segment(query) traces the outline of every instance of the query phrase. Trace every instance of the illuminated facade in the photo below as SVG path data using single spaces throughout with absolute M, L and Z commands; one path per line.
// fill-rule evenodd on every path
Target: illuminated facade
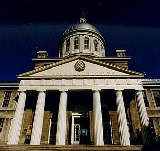
M 159 103 L 159 92 L 160 84 L 158 80 L 144 80 L 144 74 L 129 69 L 128 64 L 132 57 L 125 55 L 126 50 L 116 50 L 116 56 L 105 56 L 105 45 L 107 45 L 103 37 L 95 27 L 87 23 L 85 19 L 81 17 L 80 22 L 70 27 L 64 32 L 59 51 L 59 57 L 55 58 L 48 57 L 47 51 L 37 51 L 37 58 L 32 59 L 35 65 L 35 69 L 25 73 L 19 74 L 20 83 L 0 83 L 0 100 L 1 104 L 0 111 L 0 130 L 1 144 L 28 144 L 32 145 L 49 144 L 61 145 L 74 144 L 90 144 L 99 145 L 110 144 L 129 145 L 142 144 L 146 142 L 148 138 L 147 128 L 152 125 L 154 128 L 155 135 L 159 135 L 160 114 Z

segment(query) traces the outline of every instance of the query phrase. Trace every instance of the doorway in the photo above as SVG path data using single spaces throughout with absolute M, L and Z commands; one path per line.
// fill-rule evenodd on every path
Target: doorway
M 86 115 L 76 113 L 72 113 L 72 117 L 71 132 L 71 144 L 89 144 L 90 140 L 90 130 L 89 117 Z
M 80 124 L 74 124 L 74 140 L 73 144 L 80 144 Z

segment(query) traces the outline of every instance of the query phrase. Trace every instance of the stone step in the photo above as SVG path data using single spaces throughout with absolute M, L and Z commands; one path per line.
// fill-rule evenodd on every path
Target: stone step
M 141 145 L 137 146 L 133 145 L 128 146 L 112 145 L 97 146 L 91 145 L 67 145 L 63 146 L 55 145 L 0 145 L 0 151 L 29 151 L 27 150 L 32 151 L 43 151 L 41 150 L 49 151 L 53 150 L 51 151 L 140 151 L 142 150 L 142 146 Z

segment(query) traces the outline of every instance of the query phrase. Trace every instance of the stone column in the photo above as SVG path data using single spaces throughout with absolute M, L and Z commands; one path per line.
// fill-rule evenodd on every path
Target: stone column
M 64 41 L 63 46 L 62 53 L 64 54 L 60 57 L 64 57 L 64 56 L 66 52 L 66 41 Z
M 69 53 L 72 54 L 72 52 L 74 49 L 74 38 L 72 37 L 70 37 L 70 49 Z
M 45 99 L 45 93 L 46 92 L 42 91 L 40 92 L 39 93 L 37 102 L 36 109 L 34 119 L 32 131 L 31 140 L 30 144 L 33 145 L 40 145 L 41 136 L 42 132 L 43 120 L 44 113 Z
M 93 39 L 94 38 L 90 37 L 90 49 L 91 53 L 94 53 L 94 44 Z
M 102 118 L 101 105 L 100 98 L 100 94 L 99 90 L 95 90 L 94 92 L 93 90 L 93 115 L 94 131 L 94 145 L 104 145 L 103 136 L 103 131 Z
M 145 145 L 146 142 L 146 138 L 145 140 L 146 136 L 146 130 L 145 130 L 149 123 L 147 113 L 145 106 L 144 100 L 143 96 L 142 91 L 138 91 L 136 94 L 136 97 L 138 109 L 140 120 L 142 131 L 142 136 L 143 142 Z
M 12 122 L 9 133 L 8 138 L 8 143 L 6 144 L 18 144 L 20 134 L 22 122 L 24 110 L 26 98 L 26 93 L 24 91 L 20 92 L 20 93 L 17 106 L 15 114 L 13 119 Z
M 118 90 L 117 92 L 116 90 L 116 101 L 117 107 L 118 121 L 119 129 L 120 137 L 120 141 L 121 145 L 130 145 L 130 138 L 129 129 L 128 129 L 126 116 L 124 104 L 123 99 L 122 91 Z
M 66 127 L 66 118 L 67 102 L 67 92 L 65 91 L 61 91 L 60 98 L 59 106 L 58 119 L 57 126 L 56 141 L 56 145 L 65 145 L 65 141 Z
M 80 35 L 80 47 L 79 48 L 80 52 L 83 52 L 84 46 L 84 40 L 82 35 Z

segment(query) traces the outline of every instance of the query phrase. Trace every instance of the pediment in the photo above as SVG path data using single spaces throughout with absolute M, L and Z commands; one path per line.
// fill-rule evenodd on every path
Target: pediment
M 82 77 L 87 77 L 98 76 L 96 77 L 103 76 L 101 77 L 105 76 L 105 77 L 109 76 L 109 77 L 113 76 L 117 76 L 124 77 L 133 75 L 136 76 L 144 76 L 144 75 L 138 72 L 133 71 L 117 66 L 110 63 L 107 63 L 95 60 L 91 58 L 79 56 L 76 56 L 59 62 L 48 65 L 44 67 L 39 68 L 25 73 L 18 75 L 18 77 L 60 77 L 79 77 L 84 76 Z

